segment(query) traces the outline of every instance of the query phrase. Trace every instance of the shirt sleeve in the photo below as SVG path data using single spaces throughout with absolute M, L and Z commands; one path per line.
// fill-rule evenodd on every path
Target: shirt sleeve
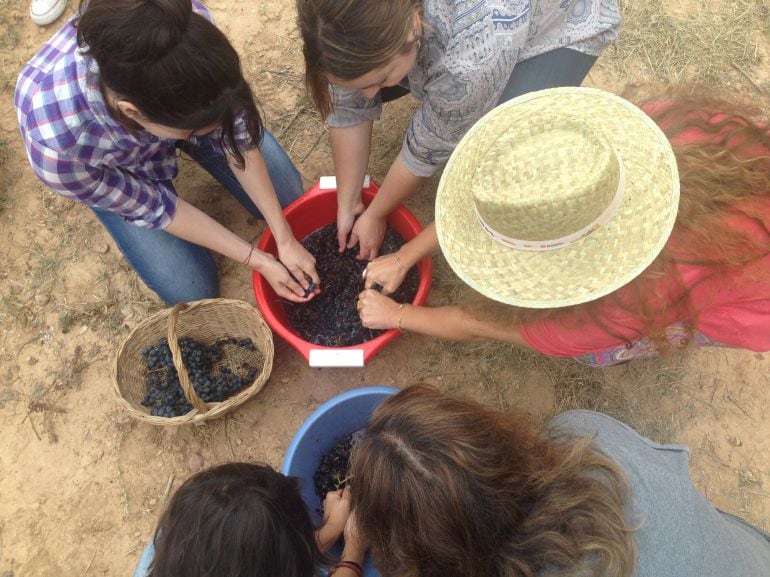
M 717 342 L 757 352 L 770 352 L 770 300 L 767 296 L 768 287 L 766 283 L 762 288 L 759 284 L 755 299 L 729 303 L 699 313 L 698 328 L 704 335 Z
M 530 347 L 546 355 L 560 357 L 572 357 L 604 350 L 621 345 L 622 341 L 608 333 L 597 325 L 593 324 L 574 322 L 570 319 L 541 319 L 526 324 L 520 327 L 522 337 Z
M 589 313 L 582 308 L 568 311 L 557 317 L 551 317 L 532 321 L 520 326 L 520 333 L 530 347 L 550 356 L 570 357 L 607 350 L 629 342 L 635 342 L 645 334 L 644 320 L 628 311 L 638 308 L 630 303 L 632 298 L 621 289 L 615 298 L 608 296 L 597 302 L 593 311 Z M 671 318 L 672 324 L 677 319 Z
M 234 125 L 234 136 L 236 144 L 241 153 L 258 147 L 258 143 L 253 143 L 248 128 L 245 117 L 245 113 L 241 113 L 236 119 Z M 203 136 L 193 136 L 188 139 L 194 143 L 198 143 L 202 141 L 208 141 L 215 150 L 224 156 L 227 156 L 221 142 L 222 129 L 218 128 L 210 134 Z M 266 128 L 263 124 L 263 130 Z
M 148 228 L 166 228 L 175 214 L 177 195 L 170 182 L 140 179 L 118 167 L 95 166 L 49 148 L 26 135 L 26 146 L 31 166 L 41 181 L 66 198 L 80 202 L 92 207 L 101 208 L 119 214 L 136 226 Z
M 332 113 L 327 117 L 326 121 L 329 126 L 335 128 L 345 128 L 369 121 L 379 120 L 382 109 L 381 99 L 379 94 L 374 98 L 370 100 L 364 97 L 361 91 L 357 89 L 342 87 L 331 84 L 329 86 L 331 99 L 333 107 Z
M 489 110 L 493 107 L 502 92 L 508 77 L 493 78 L 493 71 L 501 68 L 498 61 L 506 57 L 501 53 L 494 58 L 478 65 L 477 72 L 471 75 L 464 73 L 452 73 L 448 71 L 426 88 L 421 105 L 414 114 L 408 127 L 401 149 L 402 158 L 408 170 L 417 176 L 428 177 L 446 163 L 463 135 Z M 483 73 L 485 69 L 489 71 L 490 82 L 485 83 L 473 82 L 476 73 Z
M 191 0 L 193 11 L 200 14 L 209 21 L 213 22 L 212 17 L 207 7 L 203 3 L 198 0 Z
M 519 54 L 519 61 L 524 60 L 560 48 L 570 48 L 589 55 L 598 56 L 613 42 L 619 37 L 622 21 L 618 0 L 542 0 L 533 14 L 533 19 L 530 29 L 530 39 Z

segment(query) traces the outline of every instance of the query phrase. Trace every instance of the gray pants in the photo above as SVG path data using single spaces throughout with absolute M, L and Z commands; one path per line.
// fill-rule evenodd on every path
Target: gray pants
M 499 104 L 524 94 L 549 88 L 567 86 L 579 86 L 594 64 L 597 57 L 588 55 L 569 48 L 561 48 L 517 63 L 499 100 Z
M 579 86 L 592 67 L 597 58 L 568 48 L 560 48 L 517 63 L 499 100 L 498 104 L 527 93 L 554 87 L 569 86 Z M 408 79 L 405 77 L 400 83 L 394 86 L 381 88 L 380 95 L 383 103 L 397 99 L 410 93 Z

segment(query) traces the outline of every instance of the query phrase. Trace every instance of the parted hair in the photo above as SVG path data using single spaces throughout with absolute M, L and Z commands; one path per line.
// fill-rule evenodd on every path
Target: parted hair
M 636 338 L 648 336 L 660 352 L 669 352 L 665 331 L 673 318 L 691 331 L 697 330 L 699 311 L 690 298 L 694 286 L 685 286 L 678 269 L 679 264 L 697 265 L 724 279 L 738 276 L 770 283 L 761 261 L 770 255 L 770 241 L 757 241 L 760 237 L 770 238 L 767 209 L 770 198 L 770 125 L 765 112 L 755 104 L 709 96 L 705 90 L 671 89 L 659 92 L 636 87 L 628 89 L 623 96 L 643 107 L 671 141 L 680 176 L 680 197 L 679 208 L 671 239 L 652 263 L 642 274 L 619 290 L 595 301 L 561 309 L 525 309 L 501 304 L 473 292 L 461 306 L 477 318 L 495 322 L 501 327 L 518 325 L 542 318 L 563 319 L 565 323 L 594 322 L 613 336 L 613 328 L 603 321 L 602 310 L 605 303 L 617 306 L 638 318 L 644 330 Z M 762 234 L 734 226 L 729 218 L 737 216 L 747 217 Z M 672 247 L 670 241 L 677 239 L 678 249 Z
M 369 543 L 376 562 L 385 576 L 430 577 L 533 577 L 549 569 L 560 575 L 588 564 L 597 576 L 631 576 L 635 562 L 633 530 L 623 512 L 631 494 L 626 478 L 616 463 L 599 452 L 589 438 L 556 437 L 536 426 L 524 413 L 494 411 L 467 400 L 447 395 L 425 384 L 410 387 L 381 403 L 351 455 L 352 503 L 363 538 Z
M 80 11 L 76 21 L 78 46 L 98 63 L 101 82 L 121 98 L 130 101 L 151 121 L 166 126 L 192 132 L 214 125 L 221 125 L 221 145 L 235 160 L 237 166 L 244 168 L 244 158 L 235 137 L 237 117 L 243 115 L 250 138 L 249 147 L 258 146 L 262 136 L 262 123 L 254 96 L 243 76 L 238 55 L 226 37 L 215 25 L 193 10 L 190 0 L 81 0 Z
M 298 23 L 302 38 L 307 88 L 318 111 L 324 119 L 331 113 L 333 106 L 327 74 L 346 80 L 356 79 L 377 68 L 386 64 L 396 56 L 413 48 L 413 42 L 409 41 L 415 14 L 422 14 L 422 0 L 296 0 Z
M 317 574 L 321 559 L 316 543 L 314 529 L 307 509 L 299 493 L 298 479 L 280 474 L 267 466 L 244 463 L 229 463 L 205 470 L 188 479 L 177 491 L 161 518 L 154 537 L 155 554 L 148 577 L 247 577 L 261 576 L 310 577 Z

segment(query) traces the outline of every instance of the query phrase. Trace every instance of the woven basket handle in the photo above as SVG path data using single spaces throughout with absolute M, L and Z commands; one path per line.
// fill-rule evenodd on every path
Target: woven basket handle
M 173 307 L 168 320 L 168 333 L 167 337 L 169 346 L 172 353 L 173 362 L 178 374 L 180 383 L 186 398 L 196 410 L 202 413 L 206 413 L 209 409 L 205 402 L 198 397 L 189 379 L 188 372 L 184 364 L 182 354 L 178 342 L 176 331 L 177 320 L 180 312 L 188 308 L 187 303 L 179 303 Z

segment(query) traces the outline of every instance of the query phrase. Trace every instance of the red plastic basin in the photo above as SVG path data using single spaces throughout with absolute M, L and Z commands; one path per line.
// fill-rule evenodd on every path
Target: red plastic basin
M 283 300 L 277 296 L 267 281 L 254 270 L 253 283 L 256 303 L 271 329 L 289 343 L 310 363 L 311 350 L 341 351 L 346 350 L 363 350 L 363 359 L 364 365 L 386 344 L 395 338 L 400 331 L 391 329 L 371 340 L 351 347 L 323 347 L 302 339 L 290 325 L 286 317 Z M 317 229 L 335 221 L 337 212 L 337 190 L 329 189 L 322 190 L 318 183 L 284 210 L 285 217 L 296 238 L 301 240 Z M 387 218 L 387 223 L 407 241 L 415 237 L 422 229 L 420 223 L 408 209 L 401 205 Z M 425 303 L 431 285 L 432 269 L 431 257 L 427 257 L 418 264 L 419 281 L 418 289 L 412 304 L 421 305 Z M 269 228 L 266 228 L 257 246 L 261 250 L 277 256 L 275 240 Z M 378 189 L 377 184 L 372 181 L 369 187 L 362 191 L 362 198 L 366 206 L 372 201 Z M 321 290 L 323 290 L 323 279 L 321 279 Z

